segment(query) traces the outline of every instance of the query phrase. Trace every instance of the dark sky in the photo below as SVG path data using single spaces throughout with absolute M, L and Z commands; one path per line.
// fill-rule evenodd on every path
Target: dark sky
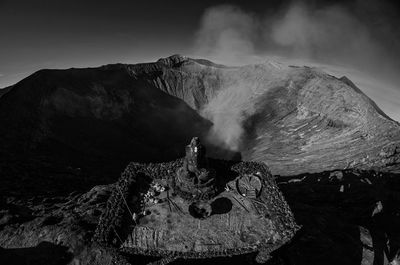
M 228 1 L 162 1 L 148 0 L 143 1 L 125 0 L 71 0 L 67 1 L 47 0 L 24 1 L 18 0 L 0 1 L 0 88 L 18 80 L 41 68 L 61 68 L 95 66 L 109 63 L 122 62 L 134 63 L 151 60 L 177 53 L 185 53 L 192 44 L 195 31 L 198 26 L 201 15 L 207 7 Z M 246 7 L 256 9 L 261 5 L 257 4 Z M 240 5 L 240 1 L 235 2 Z
M 202 15 L 208 7 L 226 3 L 233 4 L 248 12 L 265 14 L 279 12 L 289 1 L 268 0 L 258 1 L 218 1 L 202 0 L 198 1 L 150 0 L 137 1 L 113 0 L 106 1 L 102 0 L 37 0 L 33 1 L 5 0 L 0 0 L 0 88 L 11 84 L 42 68 L 61 68 L 95 66 L 109 63 L 124 62 L 130 63 L 150 61 L 176 53 L 188 54 L 193 45 L 195 33 L 199 27 Z M 395 18 L 397 14 L 392 8 L 391 14 L 383 13 L 370 8 L 360 10 L 353 9 L 363 18 L 369 17 L 369 23 L 379 24 L 381 19 L 392 23 L 391 17 Z M 339 1 L 305 1 L 310 5 L 318 6 L 334 3 Z M 340 1 L 340 3 L 352 8 L 357 1 Z M 398 48 L 395 42 L 393 48 Z

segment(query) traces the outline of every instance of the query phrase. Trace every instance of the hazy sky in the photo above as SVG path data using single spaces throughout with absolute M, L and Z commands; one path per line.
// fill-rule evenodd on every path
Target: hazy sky
M 33 1 L 9 0 L 0 0 L 0 87 L 14 82 L 38 69 L 45 68 L 63 68 L 85 66 L 95 66 L 103 64 L 118 62 L 139 62 L 155 59 L 177 53 L 187 54 L 191 52 L 196 34 L 199 29 L 202 17 L 208 8 L 224 4 L 230 4 L 238 7 L 251 14 L 263 16 L 273 16 L 285 12 L 286 7 L 296 1 L 281 1 L 277 0 L 259 1 L 235 1 L 203 0 L 199 1 L 149 0 L 144 1 L 126 0 L 106 0 L 37 0 Z M 352 9 L 357 1 L 302 1 L 315 8 L 339 3 Z M 385 23 L 389 15 L 383 14 L 378 10 L 368 18 L 376 24 Z M 370 12 L 372 8 L 365 4 L 364 12 Z M 362 0 L 366 3 L 374 1 Z
M 257 1 L 187 0 L 183 1 L 171 0 L 147 0 L 143 1 L 129 0 L 68 0 L 38 0 L 32 1 L 0 0 L 0 88 L 14 83 L 42 68 L 62 68 L 96 66 L 111 63 L 131 63 L 151 61 L 177 53 L 207 57 L 212 59 L 231 62 L 268 55 L 276 55 L 288 57 L 305 58 L 327 64 L 344 65 L 364 72 L 386 80 L 400 93 L 399 83 L 400 77 L 400 9 L 396 1 L 353 0 L 345 1 L 310 0 L 298 1 L 263 0 Z
M 0 88 L 12 83 L 41 68 L 62 68 L 92 66 L 118 62 L 141 62 L 155 59 L 177 53 L 187 54 L 193 45 L 195 33 L 200 23 L 201 16 L 207 7 L 224 3 L 233 3 L 244 7 L 249 10 L 256 10 L 260 7 L 264 9 L 262 2 L 250 5 L 243 5 L 238 1 L 215 1 L 203 0 L 199 1 L 149 0 L 142 1 L 130 0 L 67 0 L 38 0 L 32 1 L 8 0 L 0 0 Z M 267 1 L 271 3 L 280 1 Z

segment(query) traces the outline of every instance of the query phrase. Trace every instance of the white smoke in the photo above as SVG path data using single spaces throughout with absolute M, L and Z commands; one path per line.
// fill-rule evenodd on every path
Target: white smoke
M 242 123 L 246 116 L 252 114 L 254 108 L 250 104 L 246 104 L 250 98 L 251 92 L 251 85 L 242 81 L 243 80 L 231 78 L 233 80 L 222 80 L 226 85 L 204 108 L 202 111 L 202 115 L 213 122 L 213 126 L 209 134 L 208 140 L 222 146 L 226 149 L 234 151 L 240 151 L 240 146 L 241 138 L 244 131 Z
M 371 33 L 370 27 L 361 20 L 346 7 L 337 5 L 314 8 L 300 2 L 294 2 L 283 10 L 279 10 L 273 15 L 259 15 L 248 12 L 234 6 L 225 5 L 209 8 L 204 12 L 193 50 L 194 55 L 229 65 L 238 65 L 251 64 L 265 61 L 271 55 L 285 58 L 286 62 L 295 61 L 305 65 L 311 64 L 320 65 L 335 65 L 335 69 L 354 69 L 372 74 L 388 83 L 388 76 L 397 77 L 399 69 L 397 64 L 390 53 L 385 50 L 383 42 Z M 214 125 L 209 137 L 216 139 L 233 150 L 238 150 L 243 131 L 242 124 L 244 113 L 238 108 L 237 104 L 242 104 L 249 98 L 247 84 L 236 83 L 236 85 L 228 85 L 203 111 L 203 115 L 213 121 Z M 390 99 L 399 96 L 399 90 L 382 89 L 387 92 L 385 99 L 373 97 L 380 93 L 376 91 L 367 94 L 377 101 L 381 108 L 391 116 L 395 113 L 400 113 L 400 102 L 395 110 Z M 236 101 L 230 98 L 233 94 L 238 94 Z M 345 73 L 351 80 L 352 75 Z M 393 83 L 398 84 L 398 78 Z
M 287 57 L 309 59 L 321 62 L 351 65 L 362 70 L 376 69 L 378 62 L 380 68 L 392 61 L 378 39 L 371 34 L 369 27 L 362 22 L 346 8 L 336 5 L 317 9 L 308 7 L 307 5 L 296 2 L 291 5 L 276 15 L 263 16 L 247 12 L 235 6 L 225 5 L 210 8 L 205 11 L 201 20 L 200 28 L 197 33 L 193 53 L 199 56 L 207 57 L 217 61 L 229 64 L 241 65 L 258 61 L 268 55 L 279 55 Z
M 289 52 L 291 56 L 309 59 L 336 64 L 343 64 L 361 67 L 362 68 L 375 62 L 380 61 L 383 54 L 378 44 L 369 33 L 368 28 L 352 15 L 344 8 L 337 6 L 333 6 L 315 10 L 309 9 L 304 5 L 297 4 L 291 6 L 282 18 L 272 21 L 267 19 L 267 23 L 271 24 L 271 31 L 264 33 L 265 41 L 272 41 L 282 48 Z
M 257 29 L 258 20 L 255 16 L 242 10 L 238 7 L 227 5 L 223 5 L 207 9 L 202 17 L 200 29 L 197 33 L 194 50 L 196 54 L 211 58 L 216 61 L 224 62 L 231 65 L 239 62 L 244 59 L 246 60 L 255 53 L 254 46 Z

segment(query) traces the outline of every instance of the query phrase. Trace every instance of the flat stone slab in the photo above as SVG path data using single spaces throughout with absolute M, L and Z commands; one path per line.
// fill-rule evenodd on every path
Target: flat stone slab
M 178 196 L 173 196 L 161 203 L 146 206 L 145 210 L 149 212 L 149 214 L 141 218 L 126 241 L 124 242 L 123 247 L 131 247 L 144 250 L 149 249 L 167 251 L 175 251 L 187 253 L 194 252 L 220 252 L 226 250 L 246 249 L 250 250 L 255 249 L 262 243 L 276 243 L 281 237 L 277 231 L 273 221 L 262 214 L 266 206 L 262 199 L 247 199 L 234 190 L 223 192 L 210 201 L 212 212 L 210 217 L 203 219 L 196 218 L 192 216 L 189 209 L 190 203 Z
M 216 169 L 218 182 L 225 184 L 219 187 L 217 195 L 207 201 L 203 201 L 199 204 L 209 205 L 210 214 L 205 217 L 197 216 L 193 209 L 196 202 L 180 196 L 174 189 L 174 178 L 176 170 L 183 164 L 181 160 L 168 163 L 141 165 L 134 164 L 128 167 L 123 176 L 127 179 L 119 181 L 123 183 L 134 183 L 133 193 L 127 196 L 128 206 L 138 210 L 134 213 L 135 223 L 126 228 L 127 233 L 120 247 L 121 251 L 128 253 L 163 257 L 196 258 L 206 258 L 230 256 L 256 252 L 263 253 L 264 256 L 288 242 L 299 228 L 296 224 L 293 215 L 278 188 L 266 165 L 254 162 L 239 162 L 216 160 L 210 159 L 210 165 Z M 162 191 L 158 192 L 151 191 L 154 186 L 164 187 Z M 141 183 L 145 175 L 149 181 L 147 185 Z M 146 190 L 137 187 L 147 186 Z M 161 177 L 159 173 L 168 173 Z

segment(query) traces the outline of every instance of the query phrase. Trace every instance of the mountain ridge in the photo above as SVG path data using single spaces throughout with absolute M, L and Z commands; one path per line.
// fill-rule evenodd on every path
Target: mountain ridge
M 111 64 L 93 68 L 74 68 L 63 70 L 41 70 L 15 84 L 5 97 L 0 97 L 0 122 L 5 125 L 0 130 L 3 135 L 9 135 L 2 142 L 3 150 L 28 150 L 41 153 L 45 148 L 48 155 L 58 153 L 68 160 L 69 153 L 57 152 L 57 141 L 60 150 L 74 149 L 74 153 L 86 158 L 100 156 L 113 160 L 122 155 L 123 161 L 143 159 L 147 163 L 153 155 L 156 161 L 165 161 L 178 157 L 178 148 L 173 147 L 196 135 L 205 138 L 209 147 L 221 150 L 210 153 L 217 157 L 230 158 L 239 152 L 243 160 L 254 160 L 267 163 L 275 175 L 287 175 L 355 167 L 366 169 L 394 166 L 399 162 L 397 151 L 400 126 L 391 119 L 370 99 L 347 78 L 338 78 L 331 76 L 316 68 L 291 66 L 269 61 L 262 64 L 228 67 L 203 59 L 193 59 L 177 54 L 151 63 L 129 64 Z M 22 123 L 27 128 L 24 133 L 19 127 Z M 125 148 L 125 143 L 131 144 L 132 148 Z M 166 139 L 175 139 L 170 145 Z M 171 120 L 175 124 L 168 130 Z M 165 129 L 156 129 L 157 125 Z

